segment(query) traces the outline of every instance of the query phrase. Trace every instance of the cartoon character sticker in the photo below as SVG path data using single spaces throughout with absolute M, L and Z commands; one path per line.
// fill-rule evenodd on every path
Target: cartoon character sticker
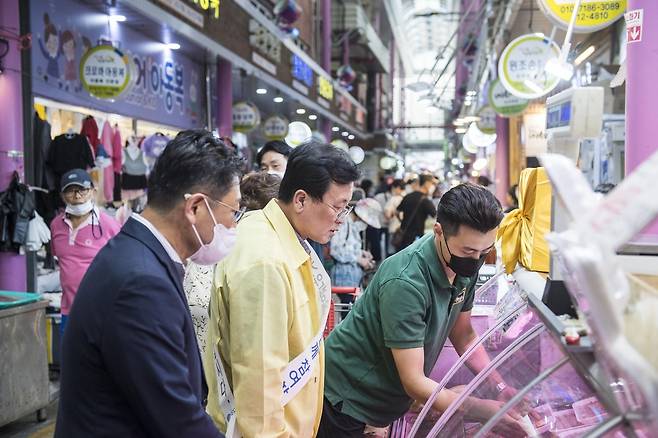
M 60 38 L 57 30 L 54 24 L 50 20 L 50 16 L 46 13 L 44 16 L 44 33 L 43 38 L 38 38 L 41 51 L 44 57 L 48 62 L 46 69 L 46 76 L 43 78 L 48 82 L 49 77 L 58 80 L 60 79 L 60 72 L 58 60 L 61 53 Z

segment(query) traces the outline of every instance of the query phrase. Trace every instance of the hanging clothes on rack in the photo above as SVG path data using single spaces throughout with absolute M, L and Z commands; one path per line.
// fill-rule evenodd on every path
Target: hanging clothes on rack
M 132 200 L 144 196 L 147 185 L 147 177 L 148 167 L 144 157 L 144 152 L 135 145 L 134 141 L 131 141 L 123 151 L 122 197 L 123 200 Z
M 34 217 L 35 207 L 35 202 L 33 193 L 29 189 L 29 187 L 21 182 L 18 172 L 14 172 L 12 180 L 8 188 L 4 192 L 0 193 L 0 251 L 14 252 L 18 253 L 22 245 L 25 245 L 28 235 L 29 222 Z
M 112 156 L 113 148 L 112 146 L 114 133 L 109 121 L 105 121 L 103 125 L 100 143 L 104 149 L 107 155 L 111 159 L 110 165 L 103 168 L 103 176 L 104 184 L 103 189 L 105 198 L 107 202 L 112 202 L 114 199 L 114 182 L 115 182 L 113 162 Z
M 149 170 L 152 169 L 154 164 L 157 159 L 161 154 L 169 141 L 168 137 L 161 133 L 158 132 L 150 136 L 145 139 L 142 145 L 142 149 L 144 153 L 146 158 L 146 162 L 149 168 Z
M 66 133 L 55 137 L 50 144 L 46 161 L 47 167 L 51 170 L 54 177 L 54 181 L 55 191 L 59 192 L 59 182 L 63 174 L 75 168 L 87 169 L 94 166 L 94 158 L 87 138 L 79 134 L 74 133 L 70 134 Z
M 93 148 L 94 154 L 98 154 L 98 145 L 100 141 L 98 137 L 99 131 L 98 126 L 95 120 L 92 116 L 87 116 L 83 121 L 81 130 L 80 134 L 86 136 L 90 145 Z
M 114 177 L 114 182 L 113 201 L 121 201 L 121 182 L 122 160 L 122 143 L 121 134 L 118 126 L 116 123 L 113 130 L 112 145 L 112 158 Z

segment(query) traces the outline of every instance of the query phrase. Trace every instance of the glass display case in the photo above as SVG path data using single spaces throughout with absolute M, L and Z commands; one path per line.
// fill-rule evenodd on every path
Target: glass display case
M 475 302 L 490 308 L 477 311 L 488 315 L 488 327 L 440 379 L 433 373 L 433 377 L 438 383 L 438 387 L 424 406 L 413 409 L 393 426 L 390 436 L 394 438 L 413 437 L 582 437 L 650 437 L 651 425 L 642 423 L 639 415 L 635 423 L 623 414 L 629 410 L 628 396 L 631 389 L 623 379 L 615 378 L 614 367 L 597 361 L 590 339 L 583 332 L 576 345 L 568 344 L 564 335 L 570 322 L 553 314 L 536 295 L 522 290 L 510 275 L 498 274 L 477 290 Z M 431 407 L 439 392 L 445 387 L 460 394 L 443 414 L 436 413 Z M 489 365 L 477 374 L 473 372 L 472 356 L 483 349 L 491 359 Z M 635 399 L 634 405 L 641 406 L 643 401 Z M 501 381 L 506 389 L 501 391 Z

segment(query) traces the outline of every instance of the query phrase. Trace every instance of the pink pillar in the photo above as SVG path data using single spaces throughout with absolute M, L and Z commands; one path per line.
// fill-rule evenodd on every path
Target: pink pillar
M 0 142 L 0 191 L 4 191 L 8 186 L 14 171 L 18 171 L 23 179 L 23 157 L 10 157 L 7 151 L 19 151 L 22 155 L 23 149 L 23 117 L 21 71 L 21 56 L 16 41 L 9 40 L 9 51 L 3 60 L 4 71 L 0 76 L 0 98 L 3 102 L 0 106 L 0 132 L 2 136 Z M 0 290 L 26 291 L 27 287 L 26 264 L 26 257 L 10 253 L 0 253 Z M 19 26 L 19 0 L 2 0 L 0 4 L 0 28 L 15 29 Z
M 332 36 L 332 23 L 331 6 L 332 0 L 322 0 L 321 4 L 322 26 L 322 68 L 331 76 L 332 44 L 331 34 Z M 332 124 L 330 120 L 323 118 L 319 124 L 320 131 L 324 134 L 328 142 L 330 142 L 332 137 Z
M 496 196 L 503 205 L 507 207 L 507 194 L 509 187 L 509 119 L 498 116 L 496 118 L 496 132 L 497 136 L 496 145 L 496 157 L 494 178 L 495 182 Z
M 231 137 L 232 133 L 232 109 L 233 103 L 232 92 L 232 65 L 230 61 L 218 57 L 217 66 L 217 80 L 216 89 L 217 95 L 216 106 L 216 123 L 220 136 L 224 136 Z
M 658 150 L 658 146 L 655 129 L 658 119 L 654 110 L 658 97 L 658 84 L 656 80 L 656 73 L 658 69 L 658 27 L 654 25 L 658 22 L 658 0 L 629 0 L 627 11 L 643 9 L 643 24 L 641 41 L 628 44 L 627 49 L 626 112 L 626 147 L 625 151 L 626 173 L 628 175 L 647 158 Z M 643 242 L 647 243 L 658 244 L 658 220 L 641 232 L 635 241 L 639 243 Z

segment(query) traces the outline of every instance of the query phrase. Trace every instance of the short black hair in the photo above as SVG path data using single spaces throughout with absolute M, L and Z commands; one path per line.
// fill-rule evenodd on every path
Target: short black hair
M 406 185 L 406 184 L 403 179 L 396 179 L 392 181 L 391 188 L 399 188 L 404 189 Z
M 260 167 L 262 160 L 263 156 L 266 152 L 273 151 L 281 154 L 287 157 L 290 155 L 293 149 L 284 141 L 278 140 L 274 140 L 266 143 L 258 152 L 256 158 L 256 162 Z
M 235 178 L 241 176 L 242 160 L 220 140 L 207 130 L 199 129 L 182 131 L 172 140 L 168 142 L 164 150 L 156 162 L 148 180 L 148 205 L 161 213 L 168 212 L 184 199 L 184 194 L 202 192 L 215 199 L 220 199 L 228 192 L 235 182 Z
M 321 200 L 332 182 L 340 185 L 347 184 L 357 181 L 360 175 L 356 165 L 351 159 L 347 153 L 332 145 L 312 141 L 296 147 L 289 157 L 285 174 L 281 182 L 278 199 L 285 203 L 291 203 L 296 190 L 303 190 L 316 200 Z
M 418 180 L 421 187 L 427 183 L 428 182 L 434 182 L 437 180 L 436 179 L 433 175 L 429 174 L 421 174 Z
M 442 196 L 437 209 L 437 220 L 441 225 L 446 237 L 455 236 L 459 231 L 459 226 L 464 225 L 483 233 L 488 232 L 498 227 L 504 216 L 501 205 L 497 198 L 485 188 L 471 183 L 463 183 L 452 188 Z

